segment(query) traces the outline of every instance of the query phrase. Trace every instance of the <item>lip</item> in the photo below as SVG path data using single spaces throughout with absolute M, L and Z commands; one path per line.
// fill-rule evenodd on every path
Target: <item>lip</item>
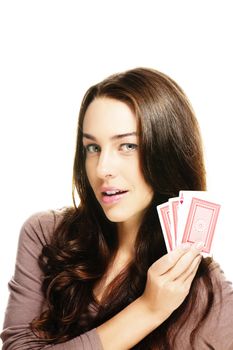
M 128 190 L 120 188 L 107 186 L 102 186 L 100 189 L 101 193 L 109 191 L 126 191 Z
M 119 202 L 129 191 L 127 190 L 114 187 L 103 187 L 105 186 L 101 187 L 101 199 L 104 204 L 111 204 Z M 119 194 L 109 196 L 104 194 L 104 192 L 108 192 L 109 191 L 115 191 L 120 192 L 118 191 L 124 192 Z

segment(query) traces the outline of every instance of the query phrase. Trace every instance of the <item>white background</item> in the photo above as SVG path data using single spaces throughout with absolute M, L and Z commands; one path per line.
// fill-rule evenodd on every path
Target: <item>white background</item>
M 233 196 L 232 183 L 233 174 L 231 153 L 233 149 L 232 124 L 232 92 L 233 72 L 232 37 L 233 29 L 231 1 L 180 0 L 142 1 L 114 1 L 24 0 L 16 1 L 6 0 L 0 2 L 0 116 L 1 120 L 0 133 L 1 171 L 0 192 L 1 196 L 0 275 L 0 322 L 2 323 L 7 297 L 7 283 L 13 273 L 19 229 L 27 217 L 35 212 L 71 204 L 71 181 L 77 119 L 80 102 L 83 94 L 88 87 L 112 73 L 139 66 L 153 67 L 169 75 L 178 82 L 185 91 L 192 103 L 201 126 L 204 142 L 207 167 L 209 190 L 217 192 L 225 206 L 223 226 L 215 248 L 215 257 L 220 263 L 228 279 L 233 280 L 232 255 L 232 244 L 231 201 Z

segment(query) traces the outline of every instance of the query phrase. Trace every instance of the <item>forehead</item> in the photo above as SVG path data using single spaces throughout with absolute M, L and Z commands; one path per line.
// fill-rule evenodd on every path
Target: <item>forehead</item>
M 93 134 L 101 133 L 105 132 L 111 134 L 119 134 L 128 132 L 132 132 L 137 130 L 137 120 L 135 115 L 127 104 L 118 100 L 106 97 L 99 97 L 92 101 L 88 107 L 84 117 L 83 126 L 83 132 Z

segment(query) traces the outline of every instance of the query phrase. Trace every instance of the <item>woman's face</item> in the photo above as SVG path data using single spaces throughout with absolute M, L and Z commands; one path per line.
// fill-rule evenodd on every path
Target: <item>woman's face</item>
M 89 106 L 85 114 L 83 126 L 83 144 L 86 150 L 86 171 L 89 182 L 94 192 L 96 197 L 108 219 L 113 222 L 139 222 L 145 209 L 151 202 L 153 195 L 152 188 L 145 181 L 140 168 L 139 157 L 139 138 L 136 117 L 127 104 L 115 99 L 101 97 L 94 100 Z

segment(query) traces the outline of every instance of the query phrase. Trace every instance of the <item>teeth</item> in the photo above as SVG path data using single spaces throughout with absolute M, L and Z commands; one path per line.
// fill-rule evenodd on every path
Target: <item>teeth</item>
M 120 191 L 106 191 L 105 193 L 108 195 L 112 195 L 117 193 Z
M 118 194 L 121 194 L 127 192 L 123 190 L 113 190 L 111 191 L 112 190 L 108 191 L 102 192 L 104 195 L 111 196 Z

